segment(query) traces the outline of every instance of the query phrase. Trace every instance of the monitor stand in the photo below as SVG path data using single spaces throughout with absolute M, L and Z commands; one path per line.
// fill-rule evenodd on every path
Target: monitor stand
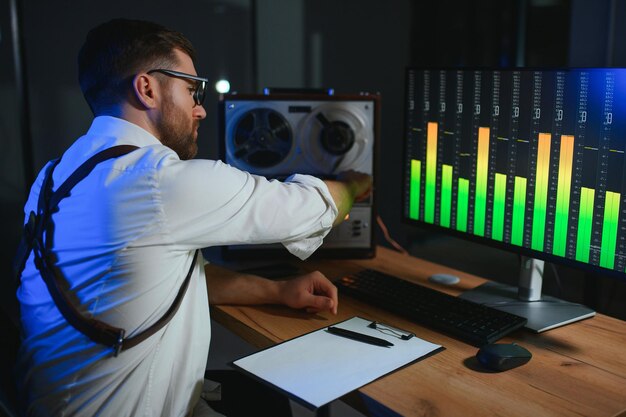
M 489 282 L 461 294 L 461 298 L 485 305 L 526 318 L 528 321 L 525 327 L 538 333 L 594 316 L 596 312 L 583 305 L 569 302 L 550 296 L 541 295 L 544 261 L 522 256 L 519 287 L 515 287 L 494 282 Z

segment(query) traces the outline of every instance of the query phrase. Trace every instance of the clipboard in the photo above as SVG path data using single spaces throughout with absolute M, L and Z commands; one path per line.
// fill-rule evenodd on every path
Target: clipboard
M 331 326 L 356 332 L 392 342 L 393 346 L 383 347 L 329 333 L 325 327 L 233 361 L 230 365 L 256 379 L 268 384 L 299 403 L 312 410 L 319 408 L 344 395 L 411 363 L 436 353 L 444 349 L 441 345 L 437 345 L 414 336 L 397 328 L 356 316 Z

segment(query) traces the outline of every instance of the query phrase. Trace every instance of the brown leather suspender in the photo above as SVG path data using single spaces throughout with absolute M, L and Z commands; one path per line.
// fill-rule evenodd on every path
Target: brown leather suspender
M 60 159 L 55 160 L 48 168 L 41 188 L 38 202 L 37 213 L 30 212 L 16 261 L 16 276 L 19 278 L 32 249 L 35 259 L 35 264 L 45 282 L 51 296 L 62 315 L 73 327 L 97 343 L 113 347 L 115 357 L 122 351 L 137 345 L 158 331 L 174 317 L 187 290 L 198 256 L 199 249 L 195 253 L 189 271 L 173 303 L 161 318 L 146 330 L 130 338 L 126 338 L 126 331 L 93 318 L 89 318 L 79 312 L 64 289 L 68 286 L 57 264 L 52 249 L 52 239 L 54 231 L 54 224 L 51 217 L 58 209 L 59 202 L 70 194 L 73 187 L 90 173 L 96 165 L 103 161 L 124 155 L 136 149 L 136 146 L 120 145 L 99 152 L 82 164 L 56 191 L 52 193 L 53 185 L 52 174 Z

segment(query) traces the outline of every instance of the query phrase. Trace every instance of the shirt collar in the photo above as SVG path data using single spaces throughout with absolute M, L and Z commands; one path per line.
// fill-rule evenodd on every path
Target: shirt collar
M 93 121 L 86 135 L 90 137 L 106 137 L 113 138 L 126 144 L 142 147 L 161 143 L 157 138 L 147 131 L 139 126 L 133 123 L 123 119 L 111 116 L 97 116 Z

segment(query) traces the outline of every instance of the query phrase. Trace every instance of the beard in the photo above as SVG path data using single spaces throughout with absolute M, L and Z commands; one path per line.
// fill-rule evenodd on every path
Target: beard
M 195 119 L 189 120 L 188 116 L 180 109 L 174 105 L 172 98 L 165 99 L 163 111 L 160 118 L 157 123 L 157 128 L 160 136 L 159 138 L 162 144 L 170 148 L 175 151 L 181 160 L 189 160 L 196 156 L 198 149 L 196 137 L 196 132 L 199 126 L 199 120 Z

